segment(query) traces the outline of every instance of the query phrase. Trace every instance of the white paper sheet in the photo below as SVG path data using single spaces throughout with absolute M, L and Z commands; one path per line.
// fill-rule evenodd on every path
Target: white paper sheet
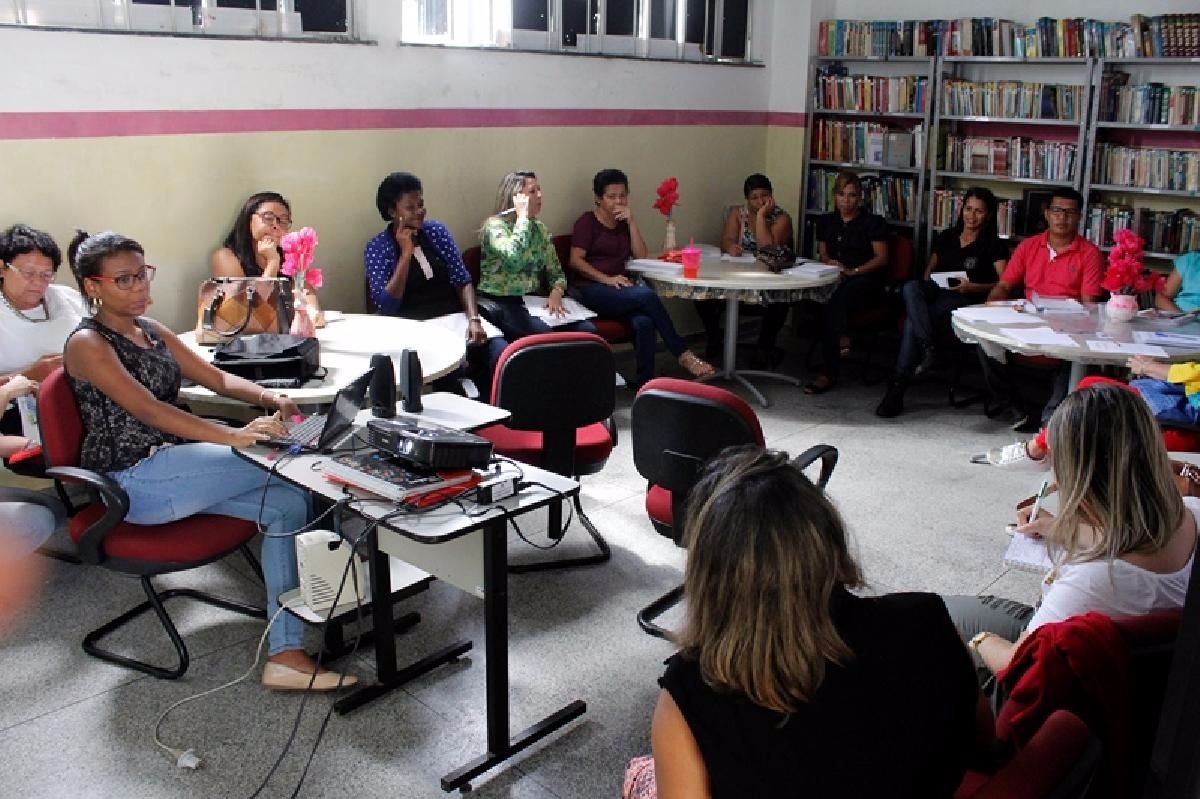
M 456 333 L 465 339 L 468 319 L 464 313 L 456 313 L 433 318 L 425 321 Z M 501 331 L 485 319 L 481 321 L 485 332 L 489 338 L 502 337 Z
M 1164 347 L 1171 347 L 1187 349 L 1200 349 L 1200 335 L 1187 334 L 1163 331 L 1133 331 L 1133 338 L 1140 343 L 1152 344 Z
M 930 278 L 940 287 L 944 289 L 950 288 L 949 281 L 952 277 L 961 280 L 967 280 L 967 271 L 948 271 L 946 272 L 935 272 L 931 273 Z
M 735 256 L 728 254 L 723 254 L 719 257 L 721 261 L 726 262 L 746 264 L 751 264 L 755 262 L 757 256 L 750 254 L 746 254 L 739 256 Z
M 984 322 L 994 324 L 1025 324 L 1038 325 L 1042 324 L 1041 320 L 1035 315 L 1023 313 L 1010 306 L 975 305 L 954 310 L 954 315 L 971 322 Z
M 1041 312 L 1050 314 L 1069 315 L 1086 315 L 1089 311 L 1078 301 L 1071 298 L 1042 297 L 1035 292 L 1031 298 L 1032 304 Z
M 1086 343 L 1089 350 L 1096 352 L 1111 353 L 1117 353 L 1129 355 L 1144 355 L 1154 357 L 1167 357 L 1167 353 L 1162 347 L 1146 344 L 1130 343 L 1096 340 L 1088 340 Z
M 1014 533 L 1003 559 L 1005 565 L 1037 573 L 1044 574 L 1052 569 L 1054 565 L 1043 539 L 1033 538 L 1020 533 Z
M 780 273 L 791 275 L 819 279 L 835 276 L 840 271 L 838 267 L 824 264 L 810 262 L 783 269 Z
M 1071 336 L 1054 331 L 1051 327 L 1044 327 L 1020 328 L 1002 328 L 1000 332 L 1004 335 L 1026 345 L 1030 345 L 1079 348 L 1080 346 Z
M 541 320 L 554 327 L 585 320 L 596 316 L 597 314 L 570 297 L 563 297 L 563 306 L 567 313 L 562 316 L 557 316 L 551 313 L 547 306 L 547 298 L 534 295 L 525 295 L 523 299 L 527 310 L 532 316 Z

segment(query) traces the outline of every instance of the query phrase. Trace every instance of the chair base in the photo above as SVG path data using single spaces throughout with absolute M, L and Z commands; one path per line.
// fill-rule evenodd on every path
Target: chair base
M 597 554 L 591 555 L 534 562 L 509 564 L 508 571 L 512 574 L 519 574 L 596 565 L 604 563 L 611 559 L 610 547 L 583 510 L 577 493 L 573 498 L 575 513 L 599 550 Z M 555 503 L 550 508 L 550 537 L 555 540 L 560 540 L 565 532 L 561 519 L 561 504 Z
M 252 617 L 266 619 L 265 611 L 261 608 L 233 601 L 188 588 L 170 589 L 160 592 L 155 589 L 149 576 L 141 576 L 140 581 L 148 599 L 84 637 L 82 646 L 86 653 L 101 660 L 145 673 L 160 679 L 177 679 L 185 674 L 190 662 L 188 650 L 163 604 L 165 600 L 180 597 L 187 597 L 207 604 Z M 163 667 L 114 653 L 97 645 L 100 640 L 150 610 L 154 611 L 176 650 L 177 662 L 174 667 Z
M 683 585 L 674 588 L 645 607 L 637 615 L 637 621 L 642 630 L 650 635 L 668 640 L 671 632 L 654 623 L 657 618 L 678 604 L 683 598 Z

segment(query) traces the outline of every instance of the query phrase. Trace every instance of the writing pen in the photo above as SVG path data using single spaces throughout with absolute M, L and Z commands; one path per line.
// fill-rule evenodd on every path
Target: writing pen
M 1029 522 L 1033 522 L 1037 517 L 1040 510 L 1040 506 L 1047 492 L 1049 484 L 1049 476 L 1043 480 L 1032 507 Z

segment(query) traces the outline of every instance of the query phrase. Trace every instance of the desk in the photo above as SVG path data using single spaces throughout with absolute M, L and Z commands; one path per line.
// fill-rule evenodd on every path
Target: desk
M 1087 315 L 1023 314 L 1029 321 L 996 323 L 969 319 L 970 307 L 953 311 L 952 326 L 958 338 L 968 343 L 992 343 L 1010 352 L 1050 357 L 1071 362 L 1070 388 L 1074 388 L 1084 376 L 1087 365 L 1107 365 L 1124 366 L 1132 353 L 1126 352 L 1102 352 L 1089 349 L 1087 341 L 1102 341 L 1128 345 L 1134 344 L 1133 332 L 1144 330 L 1169 331 L 1195 335 L 1200 334 L 1200 323 L 1194 322 L 1170 327 L 1140 319 L 1129 322 L 1108 321 L 1101 304 L 1087 303 Z M 1003 329 L 1046 325 L 1056 332 L 1069 336 L 1076 346 L 1029 344 L 1015 339 Z M 1165 360 L 1171 362 L 1200 360 L 1200 351 L 1168 348 Z
M 328 372 L 323 380 L 311 380 L 301 388 L 289 389 L 286 393 L 300 405 L 318 405 L 331 403 L 337 391 L 368 370 L 371 356 L 376 353 L 386 353 L 396 359 L 403 349 L 417 349 L 422 366 L 424 379 L 427 383 L 451 373 L 462 363 L 465 353 L 465 339 L 440 326 L 398 317 L 362 314 L 345 314 L 316 331 L 321 349 L 321 364 Z M 183 400 L 242 405 L 240 401 L 220 396 L 200 386 L 188 386 L 181 389 L 180 396 Z M 206 361 L 211 361 L 215 347 L 197 345 L 194 330 L 179 334 L 179 338 Z
M 453 505 L 417 516 L 402 516 L 382 522 L 366 540 L 371 562 L 371 597 L 377 680 L 334 702 L 342 715 L 466 653 L 473 647 L 471 641 L 458 641 L 402 668 L 397 667 L 389 558 L 397 558 L 484 600 L 484 610 L 487 729 L 487 752 L 441 778 L 441 787 L 447 792 L 468 786 L 471 780 L 587 712 L 585 702 L 576 699 L 513 737 L 509 726 L 507 520 L 578 494 L 578 482 L 522 463 L 525 479 L 550 487 L 532 486 L 492 507 L 492 512 L 472 518 Z M 276 462 L 269 460 L 270 450 L 256 446 L 237 453 L 289 481 L 335 503 L 346 496 L 340 487 L 324 479 L 321 467 L 327 456 L 303 455 Z M 370 521 L 382 519 L 396 507 L 383 500 L 355 504 L 353 512 Z M 463 503 L 469 511 L 480 508 L 468 499 Z
M 422 420 L 447 427 L 470 432 L 508 419 L 512 415 L 509 411 L 481 402 L 473 400 L 448 392 L 435 392 L 421 396 L 423 408 L 420 414 L 408 414 L 402 410 L 402 405 L 398 401 L 396 418 Z M 373 416 L 370 408 L 359 412 L 354 421 L 358 427 L 363 427 Z
M 826 302 L 839 282 L 836 274 L 826 278 L 814 278 L 795 275 L 773 273 L 761 262 L 747 263 L 724 261 L 715 258 L 702 260 L 698 278 L 684 278 L 679 264 L 653 259 L 636 259 L 627 264 L 627 271 L 639 274 L 661 296 L 698 300 L 725 299 L 727 309 L 722 367 L 715 377 L 742 384 L 765 409 L 771 403 L 746 377 L 754 377 L 777 379 L 799 386 L 798 378 L 775 372 L 755 370 L 740 370 L 736 368 L 739 302 L 758 304 L 790 302 L 806 299 Z

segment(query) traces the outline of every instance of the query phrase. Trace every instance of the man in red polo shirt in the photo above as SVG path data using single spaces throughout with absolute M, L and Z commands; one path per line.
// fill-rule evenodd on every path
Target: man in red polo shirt
M 1009 299 L 1017 286 L 1023 286 L 1026 299 L 1036 293 L 1044 297 L 1072 298 L 1087 302 L 1099 301 L 1104 270 L 1103 256 L 1096 246 L 1078 234 L 1083 197 L 1072 187 L 1055 188 L 1043 213 L 1049 229 L 1025 240 L 1015 249 L 1001 278 L 988 297 L 989 301 Z M 1034 432 L 1046 423 L 1069 389 L 1069 364 L 1063 363 L 1055 374 L 1052 395 L 1038 418 L 1021 402 L 1015 382 L 1006 375 L 1002 377 L 996 373 L 996 363 L 989 358 L 983 357 L 985 376 L 994 393 L 1005 395 L 1019 417 L 1013 429 L 1019 432 Z

